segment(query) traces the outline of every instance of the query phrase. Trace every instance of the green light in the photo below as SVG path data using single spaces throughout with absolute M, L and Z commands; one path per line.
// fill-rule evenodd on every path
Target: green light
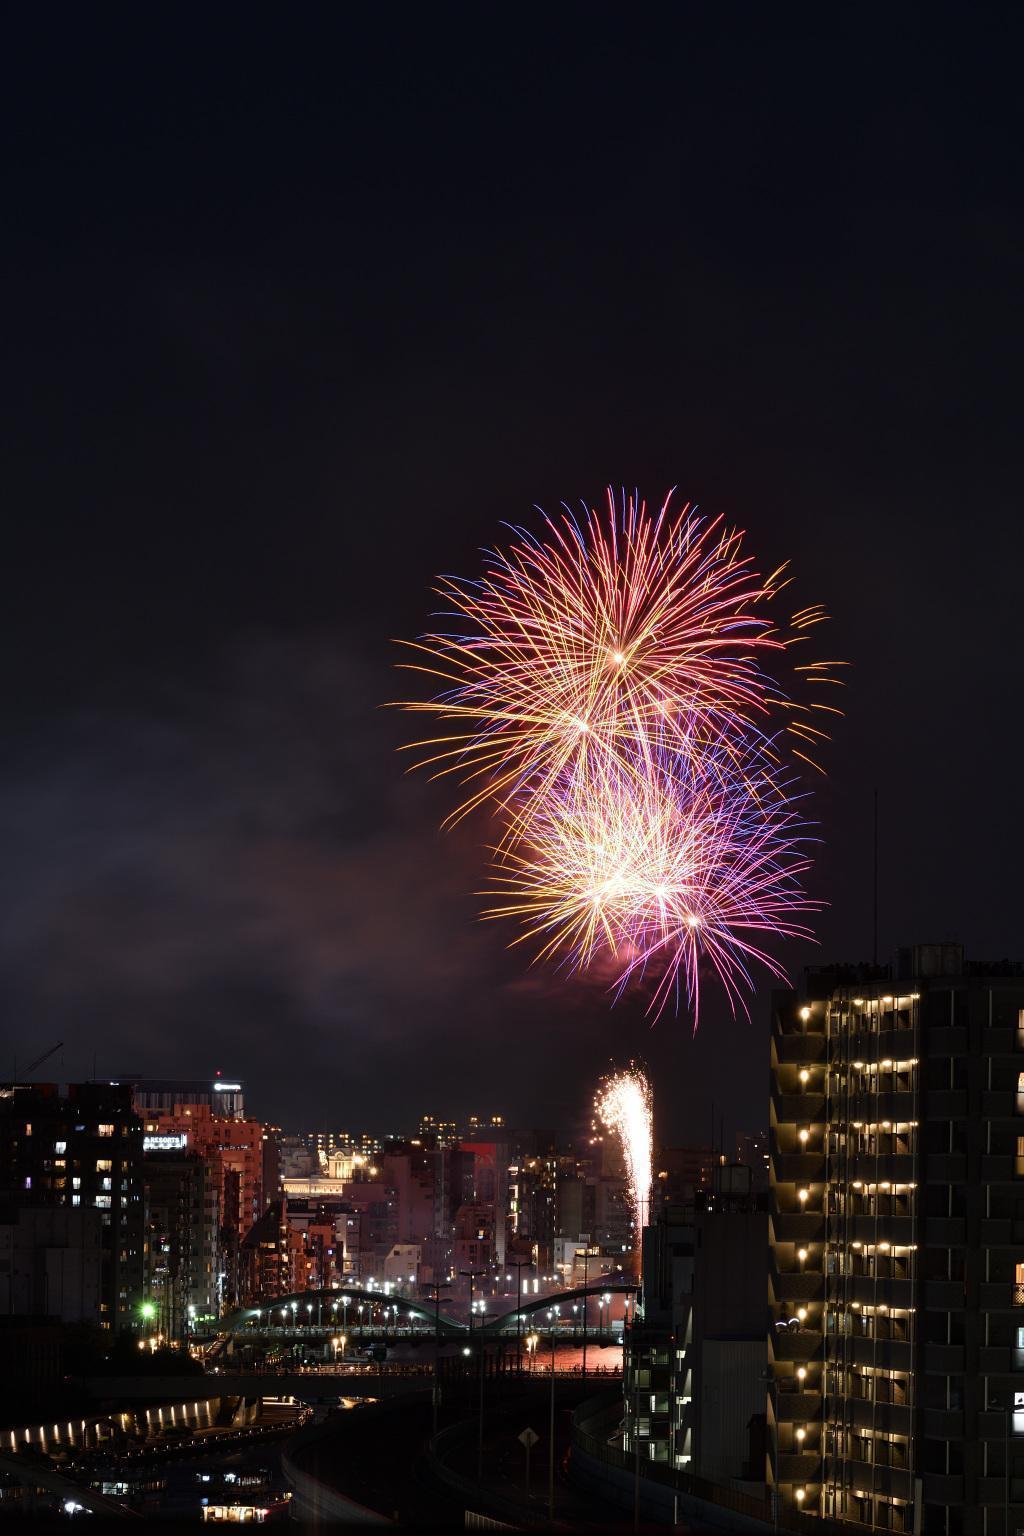
M 156 1311 L 155 1305 L 151 1302 L 143 1302 L 140 1309 L 142 1318 L 149 1320 L 155 1317 Z

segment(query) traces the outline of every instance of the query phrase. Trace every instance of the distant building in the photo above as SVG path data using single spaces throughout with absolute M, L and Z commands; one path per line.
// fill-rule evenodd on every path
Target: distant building
M 727 1165 L 720 1168 L 716 1188 L 710 1195 L 699 1195 L 688 1207 L 664 1206 L 643 1235 L 642 1291 L 627 1333 L 624 1381 L 624 1450 L 635 1455 L 639 1439 L 641 1457 L 718 1482 L 763 1483 L 764 1385 L 767 1361 L 764 1296 L 768 1248 L 768 1215 L 751 1191 L 748 1170 Z
M 156 1306 L 159 1331 L 171 1341 L 186 1340 L 191 1329 L 216 1319 L 220 1309 L 220 1181 L 216 1165 L 194 1151 L 149 1151 L 143 1156 L 146 1193 L 147 1299 Z
M 160 1111 L 173 1111 L 178 1105 L 205 1106 L 214 1116 L 236 1119 L 245 1119 L 244 1088 L 240 1080 L 218 1076 L 211 1079 L 151 1079 L 128 1075 L 118 1080 L 131 1088 L 133 1104 L 142 1118 Z
M 98 1327 L 103 1319 L 103 1228 L 98 1210 L 60 1206 L 4 1209 L 0 1204 L 0 1317 L 37 1317 L 57 1319 L 65 1323 L 88 1323 Z
M 23 1085 L 11 1083 L 0 1088 L 0 1204 L 16 1210 L 84 1210 L 98 1213 L 102 1251 L 99 1320 L 102 1328 L 117 1329 L 133 1324 L 144 1292 L 144 1225 L 142 1160 L 143 1132 L 128 1089 L 117 1084 L 91 1083 L 69 1086 L 63 1095 L 56 1084 Z
M 747 1132 L 738 1132 L 736 1136 L 735 1161 L 751 1169 L 754 1192 L 766 1192 L 770 1186 L 770 1149 L 769 1134 L 767 1130 Z

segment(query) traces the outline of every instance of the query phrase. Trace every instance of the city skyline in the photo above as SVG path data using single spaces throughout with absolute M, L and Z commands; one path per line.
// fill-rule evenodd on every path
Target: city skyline
M 872 953 L 871 792 L 880 791 L 880 956 L 896 942 L 957 939 L 979 960 L 1015 951 L 1014 885 L 1001 849 L 1021 726 L 1004 704 L 1016 687 L 1016 301 L 1019 208 L 1008 198 L 1016 106 L 983 39 L 933 21 L 933 47 L 962 77 L 955 106 L 901 20 L 879 48 L 862 18 L 835 18 L 835 47 L 759 16 L 740 29 L 688 9 L 641 35 L 621 19 L 582 30 L 552 18 L 541 58 L 518 36 L 499 65 L 449 18 L 418 21 L 395 58 L 381 23 L 364 15 L 316 55 L 251 34 L 254 74 L 235 70 L 236 35 L 211 22 L 199 60 L 184 33 L 148 57 L 145 80 L 111 63 L 131 42 L 90 30 L 58 52 L 25 15 L 16 28 L 25 63 L 2 107 L 12 126 L 9 357 L 8 499 L 15 508 L 3 645 L 10 749 L 0 773 L 4 840 L 1 1061 L 64 1039 L 68 1072 L 162 1070 L 169 1040 L 190 1073 L 237 1059 L 261 1093 L 323 1094 L 322 1120 L 341 1082 L 359 1104 L 416 1113 L 425 1072 L 467 1106 L 483 1093 L 496 1041 L 533 1063 L 559 1038 L 559 1073 L 532 1073 L 553 1118 L 584 1096 L 592 1064 L 641 1054 L 669 1082 L 680 1131 L 733 1092 L 752 1114 L 762 1087 L 771 989 L 761 976 L 752 1027 L 709 1004 L 695 1043 L 684 1015 L 650 1026 L 640 1005 L 533 966 L 478 917 L 485 829 L 437 832 L 448 803 L 438 788 L 403 776 L 401 724 L 378 706 L 396 695 L 392 638 L 423 630 L 435 570 L 469 570 L 498 522 L 613 484 L 669 487 L 744 526 L 766 559 L 791 557 L 802 589 L 828 599 L 834 654 L 853 662 L 818 801 L 823 841 L 812 877 L 820 945 L 781 952 L 793 965 Z M 613 58 L 645 82 L 642 112 L 609 115 L 599 81 Z M 536 77 L 544 111 L 524 117 L 510 80 Z M 427 80 L 457 80 L 458 112 Z M 827 89 L 817 66 L 823 55 L 844 62 Z M 950 728 L 953 701 L 969 701 L 969 724 Z M 46 119 L 32 81 L 46 60 Z M 983 80 L 987 117 L 966 107 Z

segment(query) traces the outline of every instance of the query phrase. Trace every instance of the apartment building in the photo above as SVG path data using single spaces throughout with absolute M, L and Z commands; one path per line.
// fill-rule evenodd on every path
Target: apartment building
M 803 991 L 774 998 L 771 1055 L 771 1211 L 768 1480 L 783 1504 L 881 1529 L 958 1536 L 1012 1536 L 1024 1523 L 1024 965 L 967 963 L 958 944 L 935 944 L 899 951 L 893 965 L 809 971 Z

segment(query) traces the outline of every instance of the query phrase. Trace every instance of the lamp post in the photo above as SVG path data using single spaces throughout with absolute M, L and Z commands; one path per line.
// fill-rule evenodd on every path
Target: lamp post
M 555 1337 L 552 1314 L 548 1313 L 552 1321 L 550 1329 L 551 1355 L 550 1379 L 549 1462 L 548 1517 L 551 1526 L 554 1522 L 554 1482 L 555 1448 Z
M 521 1277 L 523 1268 L 533 1268 L 532 1261 L 515 1259 L 508 1261 L 510 1266 L 515 1268 L 517 1273 L 517 1373 L 521 1373 L 522 1330 L 522 1316 L 521 1307 L 522 1285 Z
M 589 1258 L 589 1237 L 584 1249 L 584 1291 L 582 1303 L 583 1327 L 582 1358 L 582 1376 L 586 1377 L 587 1337 L 588 1316 L 587 1299 L 588 1270 Z
M 439 1362 L 440 1340 L 440 1301 L 441 1291 L 449 1289 L 447 1285 L 434 1280 L 430 1285 L 434 1289 L 435 1317 L 435 1342 L 434 1381 L 432 1393 L 432 1433 L 435 1439 L 438 1431 L 438 1412 L 440 1401 Z
M 484 1350 L 483 1335 L 481 1329 L 479 1355 L 479 1409 L 478 1432 L 478 1481 L 482 1481 L 484 1427 Z M 472 1337 L 473 1305 L 473 1296 L 475 1280 L 482 1277 L 486 1272 L 461 1271 L 460 1275 L 469 1279 L 469 1330 Z

